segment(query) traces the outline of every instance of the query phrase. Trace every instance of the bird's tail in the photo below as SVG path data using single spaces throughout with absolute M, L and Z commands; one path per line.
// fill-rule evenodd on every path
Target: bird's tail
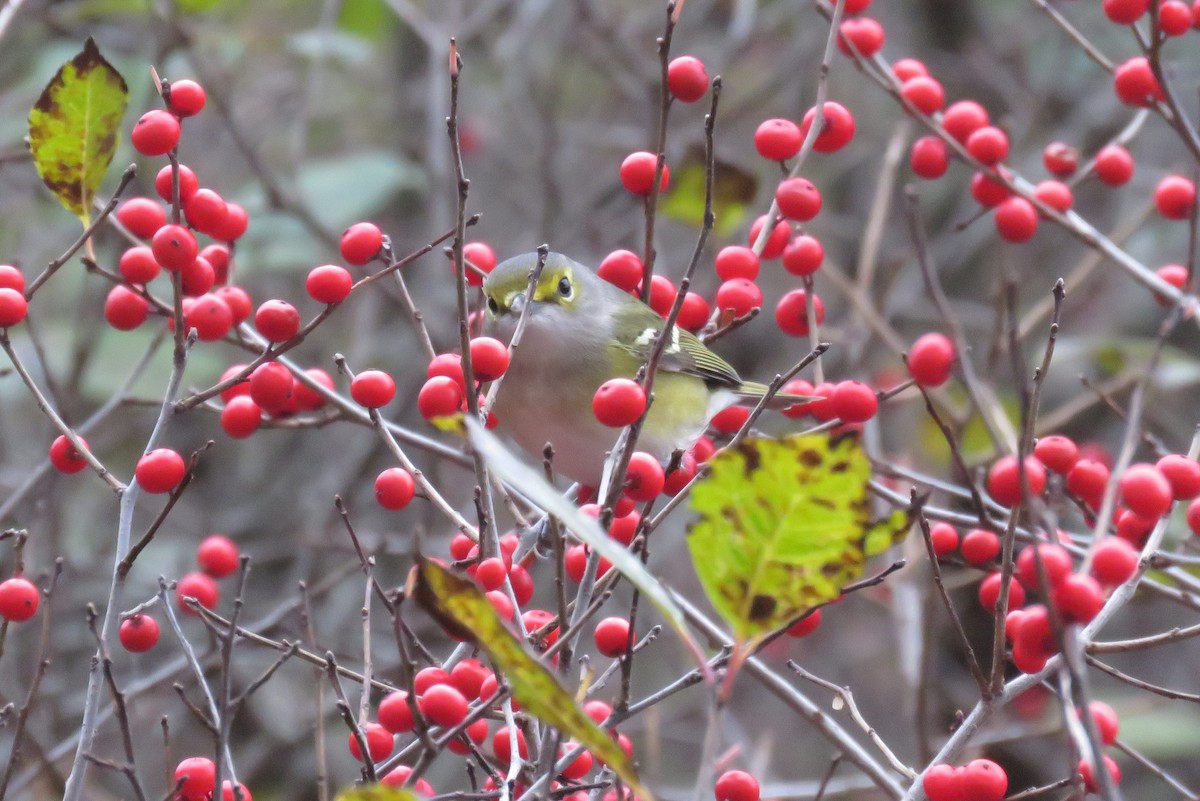
M 770 389 L 767 385 L 755 382 L 743 382 L 737 389 L 733 390 L 738 399 L 738 404 L 757 404 Z M 791 406 L 820 399 L 816 396 L 810 396 L 779 392 L 772 396 L 768 402 L 766 408 L 774 410 L 781 410 Z

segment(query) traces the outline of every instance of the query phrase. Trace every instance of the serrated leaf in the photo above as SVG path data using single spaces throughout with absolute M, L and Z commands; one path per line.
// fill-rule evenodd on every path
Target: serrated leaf
M 538 661 L 508 627 L 485 596 L 472 581 L 461 578 L 435 562 L 420 560 L 417 570 L 416 600 L 450 631 L 477 644 L 501 670 L 515 697 L 525 711 L 552 725 L 585 747 L 606 764 L 639 796 L 652 801 L 652 797 L 640 781 L 629 760 L 617 742 L 586 714 L 545 665 Z
M 813 434 L 793 436 L 782 440 L 750 439 L 713 457 L 708 477 L 692 489 L 691 507 L 701 515 L 687 536 L 694 566 L 711 603 L 728 622 L 739 646 L 745 646 L 789 623 L 813 606 L 837 599 L 843 587 L 861 577 L 867 557 L 885 551 L 908 531 L 908 516 L 900 510 L 879 523 L 870 522 L 870 462 L 855 438 Z
M 113 158 L 129 96 L 125 79 L 101 54 L 93 39 L 89 38 L 82 51 L 62 66 L 43 91 L 29 114 L 29 144 L 39 176 L 61 203 L 87 226 L 94 198 Z
M 668 192 L 660 201 L 660 209 L 665 216 L 699 227 L 703 222 L 706 174 L 706 168 L 703 148 L 694 146 L 689 148 L 682 160 L 671 168 L 671 183 Z M 735 165 L 718 160 L 714 164 L 714 177 L 713 190 L 714 234 L 723 237 L 730 236 L 741 224 L 746 215 L 748 204 L 753 202 L 757 193 L 758 181 L 753 175 Z
M 336 801 L 418 801 L 418 797 L 411 790 L 377 785 L 353 788 L 341 793 L 336 797 Z
M 475 420 L 468 417 L 465 421 L 472 445 L 494 473 L 559 521 L 585 544 L 606 559 L 654 605 L 681 639 L 697 663 L 698 668 L 707 676 L 709 671 L 704 654 L 686 626 L 682 612 L 661 583 L 648 571 L 643 563 L 601 529 L 596 519 L 584 514 L 566 499 L 539 473 L 531 469 L 506 449 L 496 437 Z

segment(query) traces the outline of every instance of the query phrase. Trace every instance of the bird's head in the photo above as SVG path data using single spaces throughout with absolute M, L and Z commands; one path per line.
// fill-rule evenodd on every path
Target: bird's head
M 497 265 L 487 277 L 483 284 L 489 320 L 503 327 L 514 325 L 527 305 L 530 320 L 539 315 L 575 314 L 586 303 L 593 283 L 599 279 L 584 266 L 561 254 L 552 252 L 547 255 L 544 267 L 530 298 L 529 293 L 530 275 L 537 265 L 538 253 L 529 253 L 511 258 Z

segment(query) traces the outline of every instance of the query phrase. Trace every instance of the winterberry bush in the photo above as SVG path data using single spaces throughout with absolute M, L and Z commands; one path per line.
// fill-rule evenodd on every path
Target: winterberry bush
M 4 116 L 0 161 L 0 798 L 393 799 L 791 799 L 1197 798 L 1200 485 L 1196 293 L 1200 2 L 1130 0 L 921 4 L 900 0 L 793 3 L 439 3 L 237 4 L 192 0 L 151 9 L 102 3 L 0 5 Z M 537 250 L 532 287 L 551 250 L 570 255 L 665 318 L 642 371 L 576 388 L 581 426 L 601 424 L 615 442 L 598 488 L 569 483 L 555 470 L 571 443 L 520 454 L 490 406 L 519 358 L 547 357 L 483 333 L 485 277 L 508 257 Z M 768 386 L 762 403 L 720 411 L 695 443 L 664 460 L 636 446 L 681 328 Z

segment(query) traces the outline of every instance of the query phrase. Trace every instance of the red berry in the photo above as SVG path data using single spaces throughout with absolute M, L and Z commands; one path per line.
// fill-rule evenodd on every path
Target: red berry
M 159 203 L 149 198 L 141 197 L 135 197 L 123 202 L 117 211 L 117 218 L 131 233 L 140 238 L 145 239 L 152 237 L 157 230 L 166 223 L 166 212 Z
M 822 204 L 821 194 L 812 182 L 800 177 L 792 177 L 785 180 L 778 185 L 775 194 L 775 199 L 781 214 L 788 218 L 803 222 L 813 219 L 820 211 Z
M 799 152 L 804 138 L 798 126 L 790 120 L 779 118 L 766 119 L 759 125 L 754 134 L 754 146 L 761 157 L 773 161 L 785 161 L 792 158 Z
M 306 279 L 306 290 L 311 298 L 319 302 L 329 304 L 343 302 L 351 291 L 353 281 L 349 272 L 344 268 L 338 265 L 324 265 L 317 267 L 310 271 Z
M 957 531 L 951 524 L 940 522 L 932 525 L 930 529 L 930 539 L 936 556 L 945 556 L 951 554 L 959 548 L 959 536 Z
M 845 423 L 862 423 L 874 417 L 878 408 L 878 400 L 876 394 L 870 387 L 863 383 L 851 380 L 840 382 L 832 395 L 831 400 L 835 415 Z
M 181 129 L 178 118 L 169 112 L 158 108 L 145 113 L 134 126 L 130 135 L 131 142 L 138 152 L 147 156 L 158 156 L 165 155 L 177 145 L 180 137 Z
M 401 764 L 381 778 L 380 784 L 385 786 L 399 788 L 404 787 L 407 783 L 413 768 Z M 431 797 L 435 795 L 432 785 L 422 777 L 413 786 L 417 792 L 427 797 Z M 471 727 L 467 727 L 470 733 Z
M 1043 149 L 1043 164 L 1050 173 L 1060 178 L 1066 178 L 1074 174 L 1077 168 L 1079 155 L 1077 149 L 1065 143 L 1056 141 L 1049 144 Z
M 920 60 L 913 58 L 903 58 L 898 60 L 893 64 L 891 69 L 897 80 L 902 84 L 915 77 L 929 75 L 927 67 Z
M 1169 511 L 1173 497 L 1171 485 L 1163 474 L 1157 467 L 1147 464 L 1135 464 L 1126 469 L 1119 482 L 1122 502 L 1127 507 L 1143 518 L 1152 519 L 1160 518 Z
M 198 338 L 202 341 L 216 341 L 222 339 L 232 329 L 234 322 L 233 313 L 229 306 L 220 296 L 213 294 L 206 294 L 197 298 L 184 315 L 185 328 L 196 328 Z
M 786 632 L 789 636 L 796 638 L 806 637 L 814 632 L 819 628 L 821 621 L 821 609 L 813 609 L 802 618 L 789 626 Z
M 361 405 L 367 408 L 378 408 L 386 405 L 391 402 L 395 395 L 396 387 L 395 382 L 389 374 L 379 370 L 366 370 L 357 374 L 351 382 L 350 391 L 352 398 Z
M 1059 587 L 1070 575 L 1073 567 L 1070 553 L 1061 545 L 1049 543 L 1040 543 L 1024 547 L 1017 556 L 1015 563 L 1015 575 L 1023 586 L 1040 592 L 1044 589 L 1041 579 L 1043 571 L 1049 588 Z M 1038 564 L 1039 558 L 1041 563 L 1040 571 Z
M 1046 180 L 1037 184 L 1034 190 L 1034 197 L 1042 203 L 1059 212 L 1064 213 L 1072 208 L 1074 200 L 1072 191 L 1068 185 L 1058 180 Z
M 810 331 L 808 317 L 807 295 L 805 289 L 788 291 L 780 300 L 776 307 L 775 314 L 776 321 L 781 330 L 792 336 L 808 336 Z M 814 293 L 813 298 L 813 305 L 816 323 L 821 324 L 824 320 L 824 306 L 819 296 Z
M 294 379 L 289 369 L 279 362 L 266 362 L 256 367 L 249 377 L 249 395 L 258 406 L 269 413 L 276 414 L 285 408 L 293 394 Z
M 965 144 L 972 133 L 989 124 L 989 115 L 985 108 L 974 100 L 962 100 L 954 103 L 947 107 L 942 116 L 942 125 L 951 136 L 961 143 Z
M 821 129 L 812 147 L 815 151 L 825 153 L 835 152 L 845 146 L 852 140 L 856 130 L 856 124 L 852 113 L 839 103 L 828 101 L 822 106 L 823 120 Z M 806 138 L 816 114 L 815 106 L 806 112 L 800 125 L 801 136 Z
M 1009 150 L 1009 141 L 1007 135 L 999 128 L 992 126 L 984 126 L 972 132 L 966 142 L 966 148 L 971 156 L 985 165 L 994 165 L 1002 161 L 1007 157 Z
M 461 355 L 453 353 L 447 353 L 436 356 L 429 364 L 427 368 L 427 378 L 432 378 L 436 376 L 444 376 L 453 379 L 465 394 L 465 380 L 461 363 Z
M 725 771 L 717 778 L 714 791 L 716 801 L 760 801 L 760 787 L 758 781 L 748 772 L 737 770 Z
M 948 153 L 946 144 L 941 138 L 934 136 L 924 136 L 914 142 L 910 152 L 910 169 L 919 177 L 930 180 L 938 178 L 945 174 L 948 168 Z
M 240 796 L 236 795 L 234 785 L 228 780 L 222 781 L 222 801 L 253 801 L 251 794 L 244 784 L 239 782 L 236 787 L 236 792 L 240 792 Z
M 23 275 L 17 267 L 10 265 L 0 264 L 0 288 L 6 288 L 14 290 L 19 293 L 23 293 L 25 288 L 25 280 Z
M 695 57 L 689 56 L 682 56 L 674 59 L 669 63 L 667 79 L 668 87 L 671 94 L 682 102 L 689 103 L 695 102 L 703 98 L 708 89 L 709 81 L 704 63 Z
M 981 205 L 988 208 L 995 207 L 1011 195 L 1010 191 L 1004 184 L 987 174 L 981 172 L 975 174 L 972 178 L 970 189 L 973 198 Z
M 979 587 L 978 596 L 981 605 L 990 612 L 994 612 L 998 603 L 1002 581 L 1002 576 L 1000 572 L 993 572 L 984 578 Z M 1021 584 L 1013 578 L 1009 584 L 1008 610 L 1018 609 L 1025 604 L 1025 591 Z
M 596 418 L 604 425 L 612 427 L 624 427 L 639 419 L 645 410 L 646 404 L 646 397 L 642 388 L 636 381 L 622 378 L 611 379 L 600 386 L 593 397 L 592 406 Z
M 448 672 L 441 668 L 436 666 L 430 666 L 419 670 L 414 678 L 414 689 L 418 696 L 422 695 L 429 689 L 437 684 L 448 684 L 451 680 Z
M 157 277 L 161 270 L 160 266 L 150 248 L 145 246 L 136 246 L 126 250 L 120 258 L 118 269 L 122 276 L 131 283 L 145 284 Z
M 1172 175 L 1162 179 L 1155 190 L 1154 199 L 1157 210 L 1165 218 L 1173 220 L 1186 220 L 1190 219 L 1196 204 L 1196 187 L 1192 181 L 1182 176 Z
M 20 622 L 30 619 L 36 614 L 40 601 L 40 594 L 36 586 L 28 580 L 22 577 L 12 577 L 0 583 L 0 616 L 7 621 Z
M 782 262 L 785 269 L 791 274 L 801 276 L 811 275 L 818 271 L 824 260 L 824 250 L 820 241 L 814 237 L 807 235 L 799 235 L 791 240 L 784 250 L 782 256 Z
M 1180 290 L 1184 290 L 1188 283 L 1188 270 L 1186 266 L 1175 264 L 1168 264 L 1156 269 L 1156 275 L 1166 283 Z M 1165 307 L 1173 305 L 1173 301 L 1168 297 L 1157 292 L 1153 295 L 1158 304 Z
M 160 448 L 151 451 L 140 458 L 135 469 L 135 475 L 139 484 L 146 492 L 154 494 L 169 492 L 175 488 L 184 477 L 186 470 L 184 459 L 176 451 L 166 448 Z
M 1019 504 L 1022 498 L 1021 478 L 1016 457 L 1009 454 L 996 461 L 988 472 L 987 483 L 988 493 L 1000 504 L 1010 507 Z M 1025 457 L 1024 470 L 1030 493 L 1036 497 L 1044 491 L 1046 480 L 1045 470 L 1042 464 L 1032 457 Z
M 1196 460 L 1180 454 L 1168 454 L 1159 459 L 1155 466 L 1170 483 L 1174 500 L 1190 500 L 1200 495 L 1200 463 Z
M 945 100 L 944 90 L 940 82 L 928 76 L 916 76 L 905 81 L 901 88 L 901 96 L 923 114 L 932 114 L 943 107 Z
M 512 760 L 510 729 L 506 726 L 500 728 L 493 736 L 491 744 L 493 753 L 502 765 L 509 765 Z M 521 759 L 528 759 L 529 754 L 524 733 L 518 728 L 516 730 L 517 750 Z
M 620 166 L 619 175 L 622 184 L 631 194 L 640 195 L 647 195 L 651 192 L 657 167 L 657 155 L 647 151 L 637 151 L 626 157 Z M 664 161 L 659 187 L 659 192 L 666 191 L 669 179 L 669 171 Z
M 445 376 L 436 376 L 427 380 L 418 393 L 418 410 L 422 417 L 427 420 L 452 415 L 458 413 L 466 395 L 457 381 Z
M 407 699 L 407 693 L 403 691 L 395 691 L 384 697 L 379 705 L 378 712 L 379 723 L 387 730 L 395 734 L 410 732 L 414 726 L 414 720 Z
M 964 559 L 967 563 L 977 566 L 983 565 L 993 560 L 1000 554 L 1001 546 L 999 539 L 993 532 L 981 529 L 976 529 L 968 532 L 961 542 L 961 552 Z
M 236 544 L 227 536 L 220 534 L 214 534 L 205 538 L 197 548 L 196 557 L 197 563 L 203 572 L 217 579 L 223 578 L 236 572 L 239 562 L 239 551 Z
M 1102 586 L 1115 587 L 1130 579 L 1136 572 L 1139 560 L 1139 553 L 1129 542 L 1119 537 L 1106 537 L 1097 544 L 1093 553 L 1091 574 Z
M 642 260 L 630 250 L 615 250 L 604 258 L 597 269 L 597 274 L 614 285 L 628 292 L 635 292 L 639 286 L 644 276 L 644 266 Z
M 1008 777 L 1000 766 L 988 759 L 976 759 L 964 766 L 959 782 L 964 798 L 970 801 L 1000 801 L 1004 798 L 1008 785 Z
M 923 335 L 914 342 L 907 356 L 907 366 L 910 374 L 917 384 L 927 388 L 940 386 L 948 380 L 957 354 L 952 341 L 944 335 L 936 332 L 932 332 Z
M 740 430 L 749 417 L 751 410 L 742 406 L 730 406 L 715 414 L 710 421 L 711 428 L 719 433 L 731 435 Z
M 1100 789 L 1100 785 L 1094 772 L 1093 766 L 1084 758 L 1078 764 L 1078 771 L 1083 779 L 1085 787 L 1088 792 L 1097 793 Z M 1105 769 L 1114 784 L 1119 784 L 1121 774 L 1118 764 L 1110 757 L 1104 754 L 1103 759 Z
M 1103 590 L 1098 582 L 1089 575 L 1070 574 L 1053 590 L 1053 599 L 1058 612 L 1068 622 L 1087 624 L 1099 613 L 1104 604 Z
M 134 330 L 145 321 L 148 315 L 149 303 L 145 298 L 123 285 L 115 285 L 105 300 L 104 311 L 105 320 L 114 328 L 123 331 Z
M 155 180 L 155 189 L 160 198 L 169 203 L 173 202 L 172 197 L 174 176 L 171 165 L 165 165 L 157 174 Z M 199 189 L 199 182 L 194 172 L 182 163 L 179 167 L 179 190 L 181 203 Z
M 598 651 L 606 657 L 615 658 L 627 653 L 630 632 L 628 620 L 620 617 L 608 617 L 597 623 L 594 632 L 594 638 Z
M 376 257 L 383 245 L 383 234 L 379 227 L 369 222 L 360 222 L 351 226 L 343 233 L 340 243 L 340 251 L 344 260 L 351 265 L 360 266 L 366 265 Z
M 130 616 L 121 622 L 118 633 L 119 641 L 126 650 L 133 653 L 141 653 L 152 649 L 158 641 L 160 633 L 160 626 L 152 616 L 138 613 Z
M 760 270 L 760 259 L 751 248 L 739 246 L 728 246 L 721 249 L 715 258 L 714 267 L 717 275 L 723 282 L 738 278 L 752 281 L 756 279 Z
M 851 51 L 847 43 L 851 43 L 862 57 L 869 58 L 881 50 L 885 40 L 885 33 L 882 25 L 874 19 L 863 17 L 844 20 L 839 28 L 838 46 L 842 53 L 849 56 Z
M 473 579 L 480 588 L 486 592 L 500 589 L 508 575 L 508 571 L 503 560 L 498 557 L 490 557 L 479 562 L 475 569 Z
M 789 223 L 785 220 L 779 220 L 769 234 L 760 254 L 760 259 L 774 259 L 781 256 L 791 238 L 791 229 Z M 747 245 L 753 248 L 755 246 L 765 221 L 766 215 L 761 215 L 752 225 L 749 232 Z
M 490 672 L 479 660 L 468 658 L 457 663 L 450 671 L 451 683 L 463 696 L 469 700 L 480 698 L 480 692 L 483 682 Z
M 922 777 L 922 788 L 930 801 L 966 801 L 961 786 L 962 770 L 948 764 L 937 764 L 929 767 Z
M 1101 701 L 1093 701 L 1088 704 L 1088 711 L 1092 718 L 1102 743 L 1107 746 L 1113 745 L 1119 733 L 1119 717 L 1113 708 L 1108 704 Z
M 1114 74 L 1114 90 L 1117 96 L 1123 103 L 1133 106 L 1148 106 L 1157 101 L 1163 101 L 1165 97 L 1148 61 L 1145 57 L 1139 56 L 1130 59 L 1116 67 Z
M 664 276 L 655 274 L 652 278 L 649 304 L 654 311 L 664 318 L 668 315 L 673 304 L 677 293 L 676 289 L 672 282 Z
M 705 299 L 697 293 L 689 291 L 685 296 L 676 321 L 677 325 L 689 331 L 696 332 L 706 325 L 710 316 L 710 310 L 709 305 Z
M 203 573 L 189 573 L 178 580 L 176 587 L 176 598 L 179 609 L 186 614 L 193 615 L 197 614 L 190 605 L 184 602 L 184 598 L 194 598 L 200 606 L 211 610 L 216 606 L 219 598 L 218 586 L 212 577 Z
M 1103 463 L 1085 458 L 1080 458 L 1067 474 L 1065 485 L 1068 491 L 1094 507 L 1098 507 L 1110 477 L 1110 471 Z
M 152 237 L 151 249 L 155 259 L 160 266 L 170 271 L 180 271 L 192 264 L 198 254 L 198 245 L 192 232 L 180 225 L 170 224 L 161 227 Z
M 732 311 L 736 317 L 742 317 L 750 313 L 753 309 L 761 307 L 763 298 L 761 290 L 755 283 L 746 279 L 738 278 L 723 282 L 716 292 L 716 304 L 719 309 Z
M 581 779 L 589 773 L 593 765 L 594 760 L 590 752 L 584 750 L 569 763 L 563 770 L 560 775 L 565 779 L 572 780 L 577 780 Z M 568 749 L 573 747 L 573 743 L 569 743 L 563 748 Z M 560 749 L 560 757 L 564 755 L 564 749 Z
M 212 760 L 202 757 L 193 757 L 182 760 L 175 769 L 174 777 L 177 784 L 182 780 L 178 793 L 184 801 L 207 801 L 210 795 L 215 788 L 215 765 Z
M 435 725 L 447 728 L 457 726 L 465 719 L 469 711 L 468 702 L 456 688 L 447 684 L 437 684 L 427 690 L 420 698 L 418 704 L 422 715 Z
M 74 474 L 80 472 L 88 466 L 87 462 L 80 454 L 65 435 L 60 435 L 52 443 L 49 450 L 49 459 L 53 467 L 63 474 Z M 85 449 L 87 448 L 86 440 L 79 438 Z
M 634 453 L 630 459 L 625 482 L 625 492 L 636 501 L 643 502 L 654 499 L 663 489 L 665 478 L 662 465 L 657 459 L 649 454 L 640 451 Z
M 243 395 L 229 399 L 221 413 L 220 423 L 223 431 L 229 436 L 238 439 L 248 437 L 260 428 L 262 420 L 262 409 L 248 396 Z
M 506 346 L 496 339 L 489 337 L 477 337 L 470 342 L 470 350 L 475 381 L 484 382 L 493 381 L 501 377 L 509 366 L 509 354 Z
M 196 115 L 204 108 L 206 101 L 206 93 L 202 85 L 191 79 L 180 79 L 169 84 L 169 105 L 172 112 L 180 117 L 187 117 Z
M 1060 435 L 1049 435 L 1039 439 L 1035 445 L 1033 451 L 1034 456 L 1046 467 L 1057 473 L 1064 475 L 1068 473 L 1078 460 L 1079 454 L 1077 444 L 1068 437 Z
M 1112 22 L 1123 25 L 1130 25 L 1142 17 L 1148 10 L 1150 0 L 1103 0 L 1103 8 L 1106 15 Z
M 219 224 L 210 234 L 213 238 L 222 242 L 232 242 L 244 235 L 248 227 L 248 215 L 242 206 L 233 202 L 226 202 L 226 215 Z
M 222 230 L 228 215 L 228 207 L 226 201 L 216 192 L 207 188 L 200 188 L 183 202 L 183 209 L 189 225 L 194 229 L 203 233 L 211 235 Z
M 372 762 L 379 762 L 386 758 L 392 753 L 394 746 L 394 736 L 378 723 L 366 723 L 362 728 L 362 733 Z M 357 760 L 362 761 L 363 757 L 357 738 L 353 732 L 348 735 L 348 744 L 351 755 Z
M 190 297 L 197 297 L 208 292 L 215 285 L 215 271 L 205 258 L 198 255 L 191 264 L 181 270 L 181 287 L 184 295 Z
M 464 259 L 472 269 L 467 269 L 465 273 L 466 282 L 470 286 L 482 286 L 485 276 L 493 270 L 497 262 L 496 255 L 493 249 L 487 244 L 483 242 L 469 242 L 464 244 L 463 251 Z
M 1159 7 L 1159 27 L 1165 35 L 1174 37 L 1181 36 L 1190 31 L 1194 24 L 1192 10 L 1183 0 L 1163 0 Z
M 1115 144 L 1110 144 L 1101 149 L 1094 158 L 1094 169 L 1097 176 L 1101 181 L 1111 186 L 1119 186 L 1128 182 L 1133 176 L 1135 165 L 1132 155 L 1122 146 Z
M 283 300 L 268 300 L 260 305 L 254 314 L 254 324 L 259 333 L 268 340 L 272 342 L 284 342 L 297 335 L 300 327 L 300 314 L 295 307 Z
M 415 484 L 412 475 L 405 469 L 398 467 L 393 467 L 382 471 L 375 480 L 374 491 L 377 502 L 385 509 L 398 510 L 407 506 L 413 498 L 415 493 Z
M 1009 197 L 997 206 L 995 214 L 995 221 L 997 229 L 1001 236 L 1009 242 L 1020 243 L 1030 240 L 1036 232 L 1038 225 L 1037 211 L 1030 202 L 1021 197 Z

